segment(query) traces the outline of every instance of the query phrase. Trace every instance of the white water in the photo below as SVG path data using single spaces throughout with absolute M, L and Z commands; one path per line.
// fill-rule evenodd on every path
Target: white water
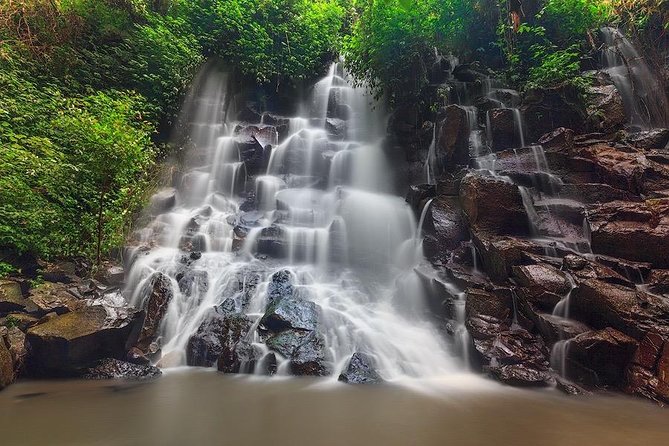
M 236 122 L 222 122 L 222 111 L 227 89 L 225 76 L 211 72 L 196 89 L 191 138 L 197 143 L 189 158 L 195 161 L 178 189 L 176 208 L 158 217 L 141 232 L 144 250 L 139 248 L 128 277 L 126 296 L 134 306 L 142 306 L 147 281 L 156 270 L 170 276 L 175 294 L 160 330 L 163 357 L 169 356 L 171 365 L 185 364 L 185 347 L 209 310 L 229 297 L 235 300 L 236 308 L 256 321 L 263 315 L 267 302 L 266 290 L 272 273 L 288 269 L 300 296 L 319 305 L 318 331 L 323 335 L 336 378 L 354 352 L 361 351 L 374 357 L 379 374 L 388 381 L 404 377 L 440 376 L 458 369 L 440 334 L 426 317 L 426 298 L 422 283 L 413 268 L 423 261 L 415 218 L 402 198 L 389 194 L 392 177 L 382 149 L 385 117 L 362 88 L 353 88 L 337 65 L 333 65 L 326 77 L 315 85 L 310 100 L 300 107 L 305 115 L 289 119 L 289 136 L 273 145 L 266 172 L 246 181 L 246 169 L 234 142 Z M 183 269 L 184 240 L 204 240 L 205 249 L 189 268 L 207 278 L 185 293 L 179 290 L 177 276 Z M 333 101 L 349 112 L 345 133 L 334 136 L 327 118 Z M 274 259 L 260 253 L 264 230 L 272 229 L 282 250 Z M 255 212 L 240 212 L 243 190 L 255 191 Z M 242 242 L 235 239 L 234 230 L 239 221 L 249 221 L 250 230 Z M 257 347 L 268 351 L 254 329 L 248 338 Z M 253 282 L 256 274 L 260 276 L 259 283 Z
M 631 124 L 645 130 L 657 127 L 665 127 L 669 125 L 669 102 L 659 81 L 636 48 L 618 29 L 610 27 L 603 27 L 602 32 L 605 42 L 603 53 L 603 65 L 622 97 L 629 120 Z

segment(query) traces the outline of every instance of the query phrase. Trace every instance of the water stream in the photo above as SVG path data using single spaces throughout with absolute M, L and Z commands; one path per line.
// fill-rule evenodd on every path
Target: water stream
M 300 298 L 317 304 L 318 328 L 335 379 L 354 352 L 363 352 L 373 357 L 380 375 L 386 380 L 443 375 L 458 369 L 443 339 L 426 316 L 425 293 L 414 267 L 422 262 L 420 235 L 414 216 L 402 198 L 392 194 L 393 179 L 384 154 L 385 114 L 363 88 L 355 88 L 338 65 L 334 64 L 300 107 L 299 116 L 287 117 L 287 134 L 280 138 L 277 126 L 268 124 L 265 115 L 256 122 L 222 121 L 228 88 L 225 74 L 212 70 L 195 88 L 194 109 L 191 113 L 191 136 L 196 145 L 188 157 L 191 161 L 178 188 L 175 208 L 159 215 L 142 233 L 141 246 L 131 265 L 126 295 L 133 305 L 142 306 L 151 277 L 158 271 L 169 276 L 175 294 L 160 331 L 163 363 L 184 365 L 187 343 L 211 309 L 232 297 L 235 308 L 257 322 L 268 306 L 267 290 L 273 273 L 286 270 Z M 239 138 L 259 142 L 261 158 L 267 159 L 266 170 L 254 173 Z M 269 353 L 264 338 L 253 329 L 248 339 L 256 350 Z M 279 356 L 279 375 L 289 370 Z

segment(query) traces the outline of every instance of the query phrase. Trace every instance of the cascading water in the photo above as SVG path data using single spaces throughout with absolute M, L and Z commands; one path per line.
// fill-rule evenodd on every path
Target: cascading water
M 316 332 L 324 345 L 323 355 L 332 376 L 337 376 L 354 353 L 361 352 L 373 358 L 380 377 L 389 381 L 405 376 L 436 376 L 455 370 L 455 364 L 441 338 L 425 315 L 425 292 L 414 267 L 423 259 L 414 215 L 401 198 L 391 195 L 392 178 L 383 153 L 384 116 L 363 88 L 353 88 L 338 64 L 333 64 L 327 76 L 315 86 L 310 100 L 301 107 L 303 116 L 286 119 L 287 134 L 279 141 L 275 116 L 267 120 L 264 114 L 258 123 L 222 121 L 227 89 L 225 76 L 210 72 L 199 88 L 191 126 L 194 145 L 190 158 L 194 161 L 179 185 L 174 208 L 159 215 L 141 234 L 142 249 L 136 249 L 126 291 L 127 298 L 138 307 L 143 305 L 151 278 L 159 271 L 169 277 L 174 294 L 160 329 L 163 364 L 184 365 L 188 343 L 213 307 L 224 305 L 254 321 L 246 340 L 261 356 L 276 355 L 280 374 L 290 370 L 289 359 L 277 352 L 271 353 L 260 320 L 268 307 L 276 273 L 287 275 L 298 299 L 314 304 L 318 314 Z M 266 170 L 254 175 L 248 160 L 248 146 L 239 144 L 240 137 L 258 145 L 256 158 L 266 159 Z M 255 373 L 263 373 L 262 360 L 255 364 Z
M 665 127 L 669 125 L 669 102 L 659 81 L 636 48 L 618 29 L 611 27 L 605 27 L 601 30 L 605 43 L 603 50 L 602 63 L 622 97 L 631 124 L 645 130 L 658 127 Z

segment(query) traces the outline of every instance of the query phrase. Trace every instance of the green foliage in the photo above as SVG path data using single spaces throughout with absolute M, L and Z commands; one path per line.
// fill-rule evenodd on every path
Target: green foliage
M 16 272 L 16 268 L 12 265 L 8 263 L 0 261 L 0 278 L 6 277 L 11 274 L 15 272 Z
M 9 329 L 11 329 L 19 326 L 20 325 L 20 321 L 15 317 L 11 315 L 8 315 L 8 316 L 4 318 L 2 325 Z
M 597 29 L 613 19 L 613 9 L 610 1 L 594 0 L 548 0 L 545 6 L 537 17 L 550 31 L 552 40 L 561 43 L 571 43 L 581 41 L 587 33 Z
M 145 105 L 143 100 L 135 94 L 115 91 L 102 91 L 85 96 L 67 97 L 54 85 L 39 85 L 29 80 L 29 73 L 16 66 L 15 60 L 3 60 L 0 72 L 0 226 L 0 245 L 14 248 L 21 252 L 31 252 L 46 257 L 62 255 L 95 254 L 98 242 L 103 250 L 118 243 L 128 216 L 138 205 L 146 170 L 154 156 L 150 140 L 151 126 L 140 118 Z
M 322 68 L 325 58 L 336 50 L 339 32 L 343 25 L 344 9 L 335 0 L 196 0 L 182 3 L 178 8 L 188 17 L 206 52 L 220 56 L 240 69 L 243 74 L 263 84 L 270 81 L 297 80 L 310 78 Z

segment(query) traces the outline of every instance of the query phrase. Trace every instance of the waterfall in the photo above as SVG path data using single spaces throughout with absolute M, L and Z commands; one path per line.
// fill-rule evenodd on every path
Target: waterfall
M 235 307 L 254 322 L 246 341 L 264 354 L 271 350 L 256 328 L 267 307 L 271 278 L 277 272 L 288 271 L 299 298 L 314 303 L 318 312 L 317 332 L 323 338 L 333 377 L 338 375 L 354 352 L 362 352 L 374 358 L 379 375 L 385 380 L 442 375 L 458 368 L 442 337 L 425 316 L 427 295 L 414 268 L 424 259 L 416 248 L 420 234 L 413 213 L 402 198 L 392 195 L 393 178 L 383 151 L 385 115 L 364 87 L 355 87 L 339 65 L 333 63 L 326 77 L 315 85 L 301 116 L 262 118 L 255 122 L 224 121 L 222 112 L 228 90 L 226 75 L 210 71 L 194 89 L 190 128 L 195 147 L 189 152 L 187 169 L 178 187 L 175 207 L 159 215 L 140 233 L 144 235 L 133 259 L 125 295 L 133 305 L 142 306 L 143 292 L 153 272 L 162 272 L 171 279 L 174 295 L 160 329 L 161 356 L 171 358 L 170 365 L 184 365 L 188 342 L 212 308 L 231 298 Z M 274 125 L 279 120 L 285 123 L 286 133 L 280 139 Z M 277 373 L 288 373 L 287 363 L 279 358 Z M 184 276 L 192 277 L 191 286 L 184 287 Z M 250 161 L 267 160 L 260 169 Z M 235 117 L 234 109 L 226 116 Z
M 659 80 L 653 73 L 642 56 L 635 47 L 617 28 L 605 27 L 601 29 L 605 44 L 602 54 L 602 63 L 622 97 L 630 124 L 645 130 L 658 127 L 665 127 L 669 125 L 669 101 L 666 96 Z

